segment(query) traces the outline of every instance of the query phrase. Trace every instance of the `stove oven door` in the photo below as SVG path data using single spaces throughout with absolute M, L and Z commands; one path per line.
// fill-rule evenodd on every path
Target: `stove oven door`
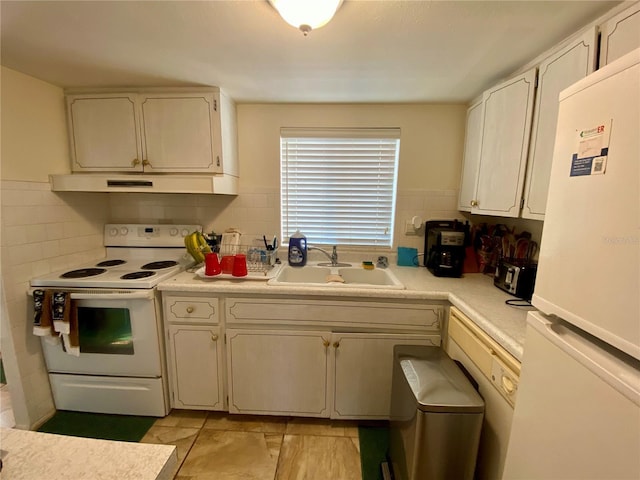
M 43 340 L 42 345 L 49 373 L 61 373 L 131 377 L 162 377 L 160 356 L 158 302 L 154 290 L 108 290 L 88 289 L 83 291 L 78 290 L 71 292 L 71 297 L 78 309 L 78 324 L 80 348 L 80 354 L 78 358 L 64 352 L 61 345 L 51 345 Z

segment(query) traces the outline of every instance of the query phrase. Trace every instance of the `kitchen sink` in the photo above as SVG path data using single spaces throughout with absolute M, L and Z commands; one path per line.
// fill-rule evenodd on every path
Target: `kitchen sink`
M 268 285 L 311 286 L 317 287 L 356 288 L 366 288 L 405 289 L 404 285 L 399 281 L 391 271 L 384 269 L 367 270 L 361 267 L 323 267 L 315 265 L 309 265 L 304 267 L 298 267 L 284 266 L 276 277 L 268 281 Z
M 284 266 L 279 274 L 273 279 L 269 283 L 275 280 L 281 283 L 318 283 L 322 284 L 326 283 L 327 276 L 332 273 L 331 268 L 325 267 L 310 266 L 298 267 Z

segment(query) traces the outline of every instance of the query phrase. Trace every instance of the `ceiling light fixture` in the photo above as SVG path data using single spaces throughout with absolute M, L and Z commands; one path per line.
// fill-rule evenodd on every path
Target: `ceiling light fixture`
M 343 0 L 268 0 L 286 22 L 302 31 L 305 36 L 313 29 L 320 28 L 330 21 L 341 4 Z

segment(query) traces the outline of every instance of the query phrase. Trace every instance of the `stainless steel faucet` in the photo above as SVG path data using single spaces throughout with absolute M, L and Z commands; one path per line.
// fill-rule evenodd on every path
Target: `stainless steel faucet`
M 337 246 L 335 244 L 332 248 L 332 254 L 330 254 L 322 248 L 310 246 L 309 245 L 308 250 L 316 250 L 321 252 L 331 260 L 330 264 L 329 262 L 318 263 L 319 266 L 342 267 L 350 267 L 351 264 L 344 263 L 340 263 L 338 260 Z

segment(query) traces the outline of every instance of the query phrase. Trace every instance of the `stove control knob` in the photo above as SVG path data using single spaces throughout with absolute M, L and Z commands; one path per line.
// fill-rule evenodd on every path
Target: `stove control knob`
M 118 235 L 118 229 L 116 228 L 111 228 L 108 233 L 109 233 L 109 235 L 113 237 Z
M 183 229 L 181 232 L 182 237 L 186 237 L 190 233 L 188 229 Z
M 171 228 L 170 232 L 170 236 L 176 236 L 178 233 L 178 229 L 176 228 Z
M 120 234 L 124 236 L 126 236 L 128 233 L 128 228 L 126 227 L 122 227 L 120 230 Z

